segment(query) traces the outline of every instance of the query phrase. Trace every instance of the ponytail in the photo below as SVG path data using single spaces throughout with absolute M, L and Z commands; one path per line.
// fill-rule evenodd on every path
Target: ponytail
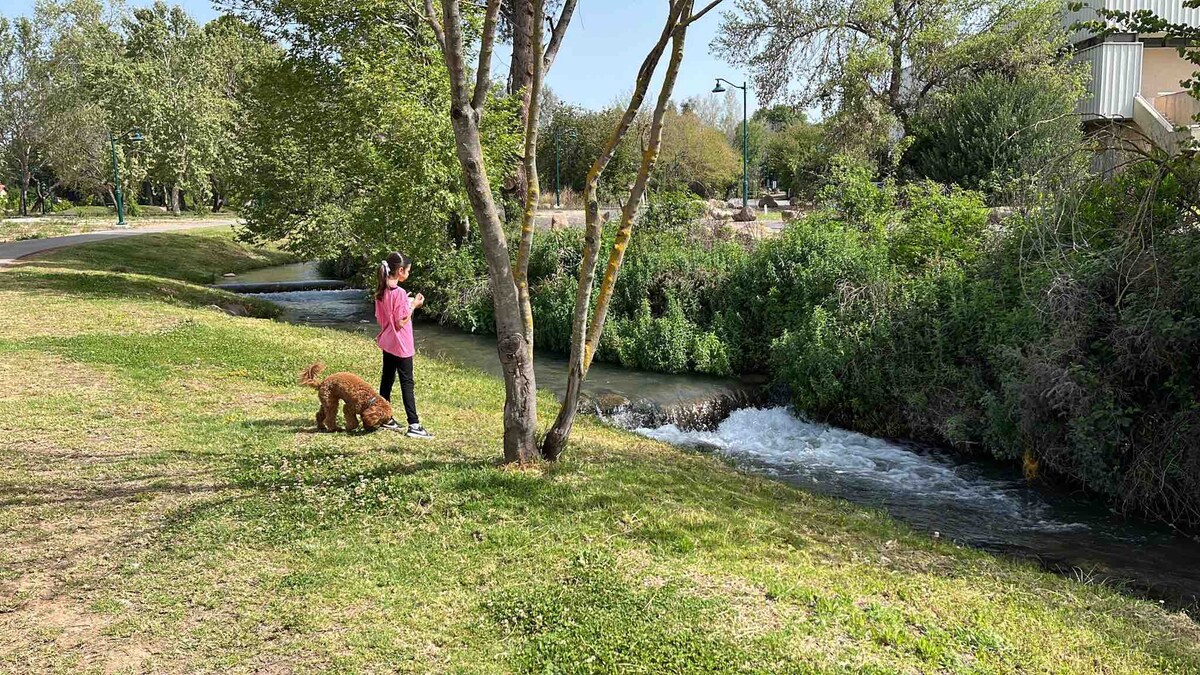
M 377 269 L 377 283 L 374 295 L 376 300 L 381 300 L 388 288 L 387 280 L 397 272 L 397 271 L 411 266 L 411 259 L 399 252 L 392 252 L 385 259 L 381 261 Z

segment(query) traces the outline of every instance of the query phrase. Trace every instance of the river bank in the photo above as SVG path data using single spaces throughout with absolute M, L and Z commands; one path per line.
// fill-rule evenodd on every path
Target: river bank
M 884 514 L 736 471 L 718 458 L 689 453 L 584 419 L 563 463 L 517 470 L 496 466 L 502 387 L 488 375 L 435 357 L 418 360 L 417 393 L 425 422 L 439 437 L 425 444 L 386 434 L 312 434 L 315 396 L 294 384 L 295 372 L 318 357 L 335 369 L 373 373 L 378 355 L 368 338 L 320 328 L 229 316 L 176 292 L 220 293 L 141 271 L 72 270 L 67 260 L 0 272 L 0 414 L 9 446 L 1 456 L 0 565 L 4 612 L 0 617 L 0 669 L 24 672 L 129 670 L 495 672 L 898 672 L 1191 673 L 1200 667 L 1200 630 L 1188 616 L 1099 585 L 1085 584 L 916 532 Z M 189 237 L 175 234 L 172 247 L 186 250 Z
M 686 449 L 715 453 L 741 468 L 812 492 L 883 510 L 921 532 L 993 552 L 1030 559 L 1055 572 L 1112 585 L 1194 612 L 1200 607 L 1200 541 L 1164 525 L 1115 515 L 1101 499 L 1044 482 L 1029 482 L 1013 466 L 903 441 L 885 440 L 806 420 L 756 390 L 730 379 L 639 371 L 597 362 L 585 384 L 586 409 L 618 427 Z M 363 290 L 300 290 L 251 294 L 254 299 L 279 305 L 283 321 L 374 335 L 373 307 Z M 500 378 L 493 338 L 424 322 L 416 332 L 420 352 Z M 230 288 L 268 284 L 308 289 L 323 279 L 318 264 L 300 263 L 256 270 L 217 283 Z M 566 377 L 566 360 L 559 355 L 539 353 L 537 363 L 539 387 L 560 397 Z

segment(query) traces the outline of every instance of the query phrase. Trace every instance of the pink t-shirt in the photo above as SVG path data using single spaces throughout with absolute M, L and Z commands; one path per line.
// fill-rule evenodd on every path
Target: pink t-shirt
M 386 290 L 382 298 L 375 302 L 375 316 L 381 329 L 376 339 L 378 346 L 383 350 L 395 356 L 404 357 L 411 357 L 415 355 L 412 321 L 406 321 L 399 329 L 395 328 L 397 320 L 403 320 L 410 317 L 412 309 L 408 294 L 403 288 L 393 287 Z

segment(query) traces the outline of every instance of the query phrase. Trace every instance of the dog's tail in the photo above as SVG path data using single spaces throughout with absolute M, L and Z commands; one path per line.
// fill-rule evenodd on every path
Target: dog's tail
M 300 384 L 314 388 L 317 388 L 320 384 L 318 377 L 325 369 L 325 365 L 319 362 L 313 364 L 304 370 L 300 375 L 299 380 Z

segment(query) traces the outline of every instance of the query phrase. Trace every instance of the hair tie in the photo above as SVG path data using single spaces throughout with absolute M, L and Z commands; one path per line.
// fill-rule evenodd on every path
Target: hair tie
M 391 271 L 390 272 L 390 267 L 388 263 L 385 258 L 385 260 L 381 261 L 381 267 L 384 271 L 386 275 L 390 275 Z

